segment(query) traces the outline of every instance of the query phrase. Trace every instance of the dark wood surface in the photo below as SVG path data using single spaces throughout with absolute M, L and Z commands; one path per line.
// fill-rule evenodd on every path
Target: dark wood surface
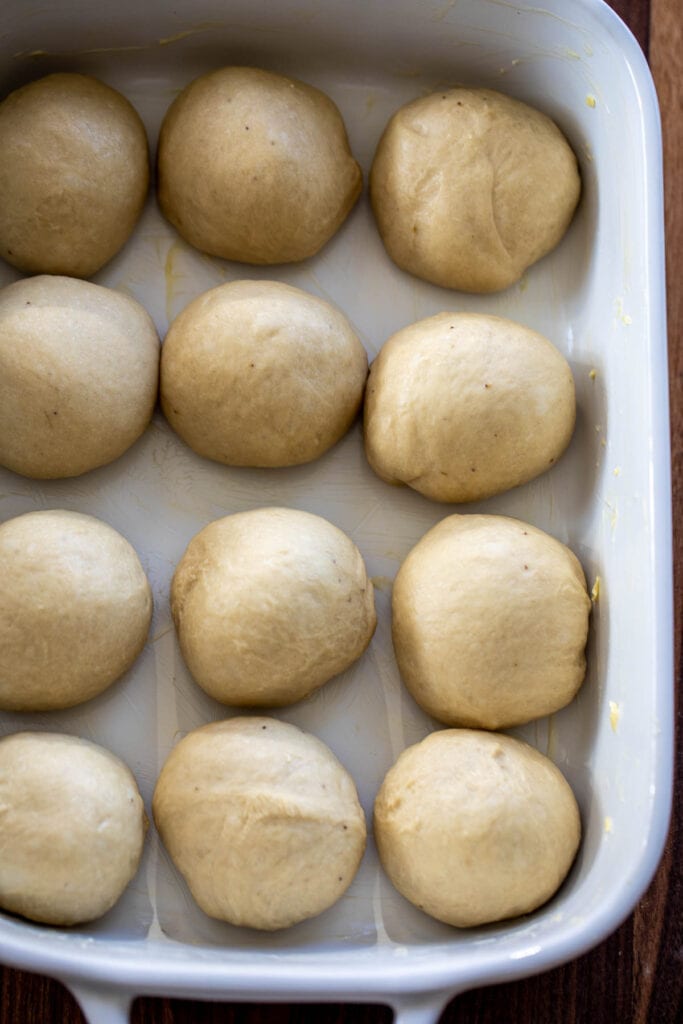
M 683 779 L 681 755 L 677 762 L 672 826 L 662 862 L 650 888 L 629 919 L 615 933 L 592 952 L 554 971 L 517 983 L 471 991 L 450 1003 L 440 1024 L 603 1024 L 681 1024 L 683 1017 Z M 681 175 L 683 164 L 683 0 L 611 0 L 611 4 L 628 24 L 649 58 L 658 90 L 664 129 L 669 334 L 673 479 L 676 634 L 676 682 L 681 682 L 681 629 L 683 605 L 683 291 L 683 189 Z M 131 1024 L 390 1024 L 390 1010 L 372 1006 L 220 1004 L 141 998 L 134 1003 Z M 0 968 L 0 1024 L 82 1024 L 83 1018 L 71 995 L 57 982 L 28 973 Z M 677 748 L 683 750 L 680 702 L 677 706 Z

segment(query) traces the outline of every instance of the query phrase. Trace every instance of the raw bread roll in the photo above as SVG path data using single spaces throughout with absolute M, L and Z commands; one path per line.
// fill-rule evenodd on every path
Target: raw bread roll
M 0 106 L 0 256 L 24 272 L 90 277 L 117 253 L 131 234 L 144 205 L 149 181 L 148 150 L 145 129 L 134 108 L 121 94 L 92 77 L 72 73 L 51 74 L 11 93 Z
M 331 305 L 298 289 L 276 282 L 240 281 L 219 286 L 197 297 L 174 321 L 162 347 L 161 400 L 164 413 L 174 429 L 198 454 L 230 465 L 272 467 L 297 465 L 317 458 L 338 441 L 350 427 L 360 406 L 367 372 L 367 354 L 345 317 Z
M 364 423 L 366 457 L 376 473 L 390 484 L 406 484 L 433 500 L 461 503 L 482 499 L 527 482 L 553 466 L 571 440 L 575 421 L 575 391 L 571 369 L 561 353 L 542 335 L 511 321 L 490 315 L 445 312 L 410 325 L 389 338 L 371 367 L 366 392 Z
M 88 741 L 69 735 L 25 732 L 7 736 L 0 740 L 0 805 L 2 809 L 2 856 L 0 860 L 0 905 L 5 910 L 47 924 L 68 926 L 90 921 L 103 915 L 116 903 L 137 870 L 142 852 L 147 820 L 135 779 L 125 764 L 107 750 Z
M 281 508 L 265 508 L 227 516 L 208 525 L 190 543 L 175 572 L 171 590 L 171 608 L 183 656 L 196 682 L 211 696 L 227 704 L 252 706 L 285 705 L 302 699 L 357 661 L 369 643 L 376 625 L 373 591 L 360 552 L 345 534 L 323 518 L 305 512 Z
M 157 395 L 159 343 L 154 324 L 141 305 L 120 292 L 71 278 L 40 276 L 13 283 L 0 291 L 0 464 L 25 476 L 47 479 L 76 476 L 110 462 L 123 454 L 141 435 L 151 419 Z
M 352 778 L 322 742 L 293 726 L 270 718 L 253 717 L 213 723 L 192 731 L 173 749 L 162 770 L 154 793 L 153 812 L 162 840 L 203 912 L 236 925 L 270 930 L 287 927 L 326 910 L 342 896 L 354 878 L 365 848 L 366 826 Z
M 374 832 L 382 865 L 400 894 L 431 916 L 457 927 L 469 927 L 528 913 L 547 901 L 560 886 L 572 863 L 579 844 L 581 828 L 578 809 L 572 790 L 555 764 L 528 745 L 505 735 L 465 730 L 445 730 L 430 734 L 426 739 L 404 751 L 385 778 L 375 802 Z
M 253 264 L 286 263 L 305 259 L 319 250 L 339 228 L 361 193 L 362 173 L 351 153 L 342 117 L 334 103 L 323 93 L 309 85 L 281 75 L 249 67 L 228 67 L 203 75 L 188 85 L 169 108 L 161 128 L 158 159 L 158 193 L 161 210 L 188 243 L 212 255 Z
M 448 724 L 496 729 L 524 723 L 559 710 L 571 701 L 583 681 L 590 601 L 581 564 L 570 550 L 551 536 L 519 520 L 495 515 L 451 515 L 429 531 L 408 554 L 397 575 L 393 591 L 393 641 L 400 673 L 414 699 L 432 716 Z
M 93 517 L 70 511 L 51 510 L 28 513 L 0 524 L 0 709 L 19 711 L 48 710 L 72 706 L 96 696 L 127 671 L 145 645 L 152 614 L 152 592 L 134 549 L 117 531 Z
M 580 196 L 581 184 L 576 157 L 560 130 L 549 117 L 529 106 L 492 90 L 457 88 L 418 99 L 401 108 L 390 121 L 380 141 L 371 171 L 370 188 L 373 210 L 388 254 L 399 267 L 434 284 L 470 292 L 493 292 L 509 287 L 531 265 L 555 247 L 568 227 Z

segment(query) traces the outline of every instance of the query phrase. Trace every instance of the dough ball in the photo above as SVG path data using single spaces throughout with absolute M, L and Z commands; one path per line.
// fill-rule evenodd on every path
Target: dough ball
M 149 181 L 148 150 L 145 129 L 132 105 L 118 92 L 92 77 L 72 73 L 48 75 L 11 93 L 0 106 L 0 256 L 24 272 L 90 277 L 119 251 L 131 234 L 144 205 Z
M 370 178 L 371 200 L 377 223 L 389 256 L 401 268 L 434 284 L 469 292 L 492 292 L 507 288 L 521 277 L 524 270 L 554 248 L 567 230 L 580 196 L 581 184 L 576 157 L 560 130 L 549 117 L 521 102 L 491 90 L 458 88 L 420 98 L 401 108 L 390 121 L 378 145 Z
M 161 128 L 158 158 L 158 193 L 161 210 L 188 243 L 212 255 L 252 264 L 273 264 L 299 261 L 313 255 L 333 236 L 361 194 L 362 173 L 351 153 L 342 117 L 334 103 L 317 88 L 281 75 L 249 67 L 228 67 L 203 75 L 188 85 L 169 108 Z
M 516 519 L 493 515 L 451 515 L 428 532 L 409 553 L 397 575 L 393 591 L 393 641 L 400 673 L 411 694 L 426 712 L 446 724 L 496 729 L 523 723 L 556 712 L 572 700 L 586 675 L 585 650 L 591 604 L 581 564 L 569 549 L 546 533 Z
M 272 706 L 289 704 L 304 698 L 357 660 L 368 646 L 376 625 L 373 591 L 360 552 L 345 534 L 323 518 L 305 512 L 281 508 L 265 508 L 227 516 L 208 525 L 190 543 L 174 574 L 171 591 L 171 608 L 183 657 L 196 682 L 215 699 L 231 705 Z
M 571 440 L 575 421 L 575 391 L 571 369 L 561 353 L 543 336 L 509 320 L 489 315 L 445 312 L 404 328 L 387 341 L 371 367 L 366 392 L 364 419 L 366 457 L 376 473 L 390 484 L 406 484 L 432 500 L 460 503 L 482 499 L 527 482 L 553 466 Z
M 471 927 L 528 913 L 546 902 L 562 883 L 574 859 L 579 844 L 581 828 L 578 808 L 571 788 L 553 762 L 528 745 L 505 735 L 465 730 L 445 730 L 430 734 L 426 739 L 404 751 L 383 781 L 374 808 L 374 831 L 381 862 L 393 884 L 403 896 L 431 916 L 457 927 Z
M 162 348 L 161 397 L 163 410 L 172 427 L 198 454 L 230 465 L 272 467 L 296 465 L 316 459 L 338 441 L 350 427 L 361 403 L 367 371 L 367 354 L 345 317 L 330 304 L 288 285 L 265 281 L 238 281 L 214 288 L 195 299 L 174 321 Z
M 355 876 L 364 851 L 366 835 L 365 821 L 352 778 L 321 741 L 289 724 L 262 716 L 213 723 L 192 731 L 173 749 L 161 772 L 154 795 L 153 812 L 161 838 L 201 909 L 208 915 L 238 925 L 269 930 L 287 927 L 324 911 L 342 896 Z
M 125 764 L 106 749 L 80 738 L 60 734 L 24 732 L 0 738 L 0 805 L 2 809 L 2 856 L 0 860 L 0 907 L 40 923 L 68 926 L 90 921 L 102 916 L 114 905 L 136 873 L 142 852 L 147 820 L 135 779 Z
M 0 709 L 19 711 L 44 711 L 72 706 L 95 697 L 123 674 L 133 663 L 146 643 L 152 612 L 152 592 L 134 549 L 117 531 L 93 517 L 70 511 L 50 510 L 25 514 L 0 524 Z
M 159 344 L 153 321 L 138 302 L 119 292 L 84 281 L 62 277 L 41 276 L 15 282 L 0 291 L 0 465 L 32 478 L 49 479 L 76 476 L 110 462 L 124 453 L 141 435 L 151 419 L 157 395 Z

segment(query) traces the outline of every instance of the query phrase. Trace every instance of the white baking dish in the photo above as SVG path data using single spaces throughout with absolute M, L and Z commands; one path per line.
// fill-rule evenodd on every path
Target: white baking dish
M 628 31 L 600 0 L 545 0 L 530 8 L 496 0 L 351 0 L 132 2 L 9 0 L 3 6 L 0 58 L 3 92 L 52 70 L 93 72 L 131 98 L 146 122 L 153 148 L 162 114 L 180 87 L 203 70 L 229 63 L 257 64 L 297 76 L 327 90 L 343 111 L 355 154 L 368 172 L 377 139 L 389 115 L 403 102 L 445 84 L 464 82 L 498 88 L 544 109 L 560 122 L 580 157 L 585 190 L 580 210 L 561 247 L 500 296 L 470 297 L 425 285 L 394 269 L 381 247 L 365 196 L 337 237 L 315 258 L 299 266 L 262 270 L 211 260 L 186 247 L 160 217 L 152 198 L 130 244 L 96 279 L 129 292 L 148 306 L 163 337 L 169 320 L 198 292 L 229 278 L 272 276 L 331 299 L 351 317 L 371 357 L 394 330 L 438 310 L 471 309 L 507 315 L 547 334 L 570 359 L 580 407 L 576 434 L 561 464 L 536 482 L 474 507 L 524 517 L 573 546 L 591 582 L 602 581 L 592 620 L 588 678 L 576 702 L 551 719 L 517 730 L 562 766 L 580 800 L 585 837 L 573 872 L 556 898 L 530 918 L 462 933 L 428 919 L 401 899 L 381 875 L 372 843 L 349 894 L 331 911 L 288 932 L 262 935 L 219 924 L 198 912 L 152 831 L 139 874 L 115 910 L 91 927 L 62 932 L 0 916 L 0 958 L 8 963 L 61 977 L 76 993 L 92 1022 L 120 1022 L 133 994 L 173 994 L 213 999 L 359 1000 L 391 1003 L 406 1021 L 432 1021 L 453 992 L 537 972 L 580 954 L 614 929 L 631 910 L 655 870 L 667 831 L 672 765 L 672 628 L 669 470 L 660 134 L 655 93 L 644 58 Z M 166 601 L 172 570 L 191 535 L 213 518 L 253 506 L 281 504 L 322 513 L 354 537 L 376 581 L 378 633 L 362 662 L 310 700 L 278 714 L 325 739 L 354 775 L 368 815 L 381 777 L 402 748 L 434 728 L 400 687 L 390 643 L 390 583 L 403 556 L 422 534 L 451 509 L 381 483 L 365 464 L 358 427 L 318 464 L 286 471 L 233 470 L 202 461 L 186 449 L 158 415 L 141 441 L 116 464 L 71 481 L 33 482 L 0 470 L 0 514 L 3 519 L 40 507 L 68 507 L 101 516 L 133 541 L 153 582 L 156 602 L 152 638 L 136 667 L 105 695 L 77 709 L 41 716 L 3 715 L 1 732 L 30 728 L 73 732 L 105 744 L 131 764 L 148 805 L 159 767 L 179 734 L 227 712 L 193 685 L 180 659 Z M 3 266 L 2 284 L 18 275 Z

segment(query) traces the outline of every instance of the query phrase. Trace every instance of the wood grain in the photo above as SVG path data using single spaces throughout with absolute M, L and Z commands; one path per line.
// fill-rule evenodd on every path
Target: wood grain
M 672 824 L 665 854 L 654 881 L 632 916 L 609 938 L 586 956 L 551 972 L 521 982 L 472 991 L 454 1001 L 443 1014 L 442 1024 L 579 1024 L 681 1024 L 683 1017 L 683 795 L 683 726 L 680 702 L 677 711 L 678 756 Z M 679 177 L 683 163 L 683 9 L 680 0 L 613 0 L 611 5 L 627 23 L 649 57 L 660 100 L 664 131 L 673 483 L 677 682 L 682 678 L 680 633 L 683 620 L 683 441 L 683 263 L 683 192 Z M 261 1005 L 217 1004 L 161 999 L 138 999 L 133 1007 L 132 1024 L 379 1024 L 389 1024 L 392 1015 L 386 1008 L 330 1005 Z M 0 971 L 0 1024 L 83 1024 L 79 1009 L 67 991 L 55 981 L 6 968 Z

